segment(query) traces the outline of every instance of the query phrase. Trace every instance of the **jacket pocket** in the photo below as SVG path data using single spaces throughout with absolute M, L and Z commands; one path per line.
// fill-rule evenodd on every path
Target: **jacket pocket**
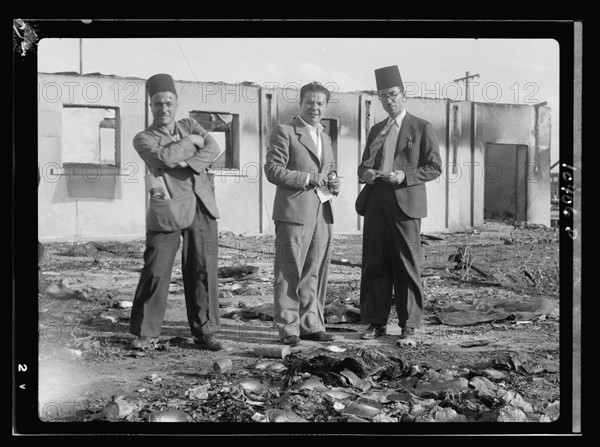
M 196 201 L 194 191 L 188 191 L 182 195 L 171 199 L 150 198 L 149 210 L 146 217 L 146 228 L 153 231 L 167 232 L 181 230 L 190 226 L 194 219 L 196 211 Z

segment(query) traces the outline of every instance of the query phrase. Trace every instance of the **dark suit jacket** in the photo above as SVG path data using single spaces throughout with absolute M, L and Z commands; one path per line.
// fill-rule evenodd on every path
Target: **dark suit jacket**
M 206 170 L 210 165 L 220 154 L 218 143 L 194 119 L 186 118 L 176 122 L 177 129 L 182 137 L 178 142 L 173 141 L 168 135 L 162 132 L 153 124 L 135 136 L 133 143 L 136 150 L 147 166 L 151 174 L 157 177 L 162 176 L 171 199 L 151 198 L 146 222 L 149 229 L 156 231 L 173 231 L 190 225 L 196 210 L 196 196 L 200 199 L 208 211 L 215 219 L 220 218 L 215 198 L 213 174 L 208 174 Z M 203 148 L 199 150 L 186 136 L 192 134 L 201 135 L 205 140 Z M 189 166 L 182 168 L 177 165 L 182 161 L 186 161 Z M 189 224 L 185 225 L 188 220 Z
M 395 193 L 398 205 L 404 213 L 413 218 L 422 218 L 427 216 L 427 203 L 425 183 L 438 177 L 442 171 L 442 164 L 439 152 L 439 145 L 433 128 L 430 122 L 412 115 L 407 112 L 398 135 L 398 140 L 396 148 L 393 166 L 393 170 L 404 170 L 406 174 L 406 179 L 401 185 L 395 185 Z M 364 161 L 369 158 L 369 146 L 373 140 L 385 126 L 387 119 L 376 124 L 370 129 L 362 159 Z M 358 168 L 358 177 L 360 180 L 367 168 L 362 163 Z M 382 147 L 375 161 L 375 167 L 379 167 L 383 151 Z M 370 186 L 366 184 L 365 188 L 367 193 Z
M 277 186 L 273 209 L 273 220 L 293 223 L 304 224 L 309 220 L 308 215 L 318 208 L 320 201 L 312 185 L 306 185 L 307 174 L 328 173 L 336 170 L 330 138 L 327 134 L 322 133 L 322 163 L 318 160 L 317 149 L 311 137 L 308 129 L 300 119 L 296 118 L 293 122 L 276 126 L 271 133 L 264 170 L 268 180 Z M 330 200 L 324 204 L 330 208 Z

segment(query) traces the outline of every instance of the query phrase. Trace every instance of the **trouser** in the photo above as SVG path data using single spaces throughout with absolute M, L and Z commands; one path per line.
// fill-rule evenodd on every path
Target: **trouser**
M 421 220 L 408 217 L 398 206 L 393 186 L 382 182 L 376 182 L 370 191 L 364 219 L 362 265 L 360 300 L 361 321 L 365 324 L 387 325 L 393 299 L 396 309 L 400 327 L 420 328 L 423 305 L 423 295 L 420 272 L 420 234 Z
M 293 335 L 307 335 L 325 330 L 324 310 L 331 252 L 332 231 L 332 215 L 329 203 L 320 204 L 313 218 L 308 223 L 298 224 L 276 221 L 275 226 L 276 235 L 275 244 L 274 277 L 274 322 L 281 337 Z
M 195 219 L 187 229 L 171 232 L 157 232 L 148 230 L 146 234 L 146 248 L 144 254 L 144 265 L 134 297 L 130 323 L 130 331 L 133 335 L 156 337 L 160 334 L 167 306 L 167 300 L 173 265 L 180 241 L 183 236 L 182 255 L 182 270 L 187 316 L 192 335 L 197 336 L 216 332 L 220 330 L 217 269 L 218 261 L 218 241 L 217 222 L 198 199 Z

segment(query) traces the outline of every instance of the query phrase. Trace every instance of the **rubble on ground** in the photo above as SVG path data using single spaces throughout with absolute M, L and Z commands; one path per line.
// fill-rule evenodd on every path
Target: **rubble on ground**
M 82 368 L 82 388 L 66 374 L 60 386 L 73 392 L 72 401 L 85 395 L 85 402 L 68 420 L 86 421 L 161 422 L 173 421 L 212 422 L 553 422 L 560 417 L 558 257 L 558 237 L 551 229 L 512 222 L 489 222 L 481 228 L 435 236 L 423 235 L 422 275 L 425 294 L 423 327 L 407 340 L 391 334 L 370 342 L 360 341 L 360 235 L 337 235 L 329 283 L 325 313 L 326 330 L 337 335 L 333 344 L 305 343 L 278 358 L 260 357 L 254 347 L 278 343 L 277 333 L 272 331 L 272 236 L 239 236 L 226 231 L 220 236 L 219 285 L 222 324 L 231 329 L 229 342 L 236 347 L 232 353 L 206 353 L 195 348 L 186 322 L 180 259 L 176 260 L 171 282 L 169 310 L 160 340 L 152 350 L 132 350 L 128 328 L 133 295 L 142 266 L 143 242 L 45 243 L 45 255 L 40 266 L 38 299 L 40 380 L 44 386 L 44 374 L 65 364 L 70 372 Z M 54 374 L 44 392 L 60 389 L 53 381 L 62 381 L 62 374 Z M 45 420 L 67 420 L 66 416 L 47 412 Z M 392 310 L 389 327 L 397 326 L 397 317 Z

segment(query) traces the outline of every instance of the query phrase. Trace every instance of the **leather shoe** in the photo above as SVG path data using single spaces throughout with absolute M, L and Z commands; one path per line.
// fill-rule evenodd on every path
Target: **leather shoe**
M 302 335 L 301 334 L 300 339 L 304 340 L 308 340 L 322 342 L 326 342 L 335 340 L 334 339 L 334 335 L 330 334 L 325 331 L 320 331 L 315 333 Z
M 300 339 L 299 337 L 295 335 L 290 335 L 292 336 L 285 336 L 281 338 L 281 342 L 286 345 L 292 346 L 296 346 L 300 343 Z
M 371 324 L 367 329 L 362 335 L 362 339 L 374 339 L 384 335 L 386 335 L 387 330 L 386 326 L 382 326 L 375 324 Z
M 136 337 L 131 343 L 131 347 L 135 349 L 145 349 L 156 348 L 159 343 L 159 337 Z
M 221 342 L 215 338 L 213 334 L 206 334 L 199 336 L 194 336 L 194 344 L 202 348 L 212 351 L 216 351 L 225 350 L 226 346 Z
M 406 339 L 415 335 L 415 329 L 412 327 L 402 327 L 402 332 L 400 336 L 401 339 Z

